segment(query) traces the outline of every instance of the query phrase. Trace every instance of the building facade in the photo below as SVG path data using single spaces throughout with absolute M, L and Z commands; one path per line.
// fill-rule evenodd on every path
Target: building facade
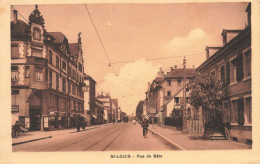
M 37 4 L 35 9 L 30 15 L 28 24 L 18 19 L 16 10 L 13 11 L 13 20 L 11 23 L 11 63 L 12 115 L 12 122 L 19 120 L 23 127 L 33 130 L 55 129 L 71 127 L 73 123 L 72 121 L 75 115 L 78 114 L 83 113 L 83 106 L 84 102 L 83 97 L 83 93 L 81 87 L 83 84 L 84 62 L 80 32 L 78 35 L 78 42 L 70 44 L 66 36 L 59 32 L 47 32 L 44 25 L 44 20 L 39 10 Z
M 228 128 L 228 132 L 233 140 L 237 140 L 243 142 L 252 142 L 252 115 L 251 76 L 251 6 L 250 2 L 246 10 L 248 17 L 248 23 L 245 29 L 239 30 L 228 30 L 224 29 L 222 32 L 223 46 L 219 48 L 216 52 L 209 56 L 209 51 L 207 51 L 207 60 L 200 65 L 196 70 L 203 74 L 207 74 L 215 77 L 215 78 L 223 80 L 227 89 L 227 98 L 222 102 L 223 122 L 226 126 Z

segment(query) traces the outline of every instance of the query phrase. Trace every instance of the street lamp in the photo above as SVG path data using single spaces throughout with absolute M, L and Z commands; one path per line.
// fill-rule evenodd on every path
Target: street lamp
M 187 128 L 187 120 L 186 105 L 186 60 L 184 55 L 183 64 L 184 75 L 183 82 L 183 124 L 182 133 L 188 133 Z

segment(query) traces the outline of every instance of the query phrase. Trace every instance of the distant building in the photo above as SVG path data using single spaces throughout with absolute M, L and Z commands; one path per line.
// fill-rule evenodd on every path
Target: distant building
M 22 124 L 22 126 L 31 130 L 35 130 L 54 129 L 72 127 L 72 121 L 76 114 L 82 114 L 84 105 L 82 88 L 83 82 L 84 64 L 82 46 L 80 32 L 78 35 L 78 42 L 74 43 L 69 43 L 65 35 L 60 32 L 47 32 L 44 25 L 44 20 L 36 4 L 35 10 L 30 15 L 28 24 L 18 19 L 16 10 L 13 10 L 13 20 L 11 23 L 11 68 L 12 124 L 18 119 Z
M 84 114 L 87 115 L 88 120 L 88 124 L 92 124 L 95 123 L 95 119 L 97 119 L 93 117 L 95 117 L 96 105 L 96 98 L 95 100 L 96 92 L 96 81 L 90 76 L 86 74 L 84 74 L 84 82 L 85 86 L 83 87 L 84 95 Z
M 100 92 L 102 93 L 97 95 L 99 96 L 95 97 L 103 103 L 104 111 L 104 121 L 105 123 L 109 123 L 112 122 L 112 105 L 111 98 L 109 93 L 105 95 L 104 96 L 103 92 Z

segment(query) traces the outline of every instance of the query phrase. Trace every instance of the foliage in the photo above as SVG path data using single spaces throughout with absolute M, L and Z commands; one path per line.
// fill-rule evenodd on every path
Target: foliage
M 197 74 L 195 79 L 190 83 L 188 85 L 189 89 L 191 90 L 190 95 L 190 104 L 196 108 L 202 107 L 203 110 L 216 110 L 220 111 L 221 107 L 222 100 L 226 97 L 226 88 L 222 80 L 216 79 L 216 78 L 212 76 L 206 75 Z
M 204 128 L 206 133 L 208 132 L 212 133 L 215 130 L 219 129 L 222 123 L 222 114 L 221 110 L 222 100 L 226 98 L 227 91 L 225 85 L 222 80 L 216 79 L 215 77 L 207 75 L 196 74 L 196 78 L 190 83 L 188 84 L 188 88 L 191 90 L 190 95 L 190 104 L 197 109 L 202 108 L 204 114 L 205 112 L 207 117 L 204 121 Z
M 137 106 L 136 109 L 136 117 L 140 120 L 142 120 L 143 111 L 143 107 L 144 101 L 140 101 Z

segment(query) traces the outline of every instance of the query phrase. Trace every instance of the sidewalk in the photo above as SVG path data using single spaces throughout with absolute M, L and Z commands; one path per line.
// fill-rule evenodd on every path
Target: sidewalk
M 30 131 L 25 133 L 21 133 L 18 138 L 12 138 L 12 146 L 29 142 L 31 142 L 44 139 L 51 138 L 55 136 L 57 136 L 69 133 L 73 133 L 77 131 L 77 129 L 76 128 L 73 128 L 69 129 L 60 130 L 50 131 Z M 82 130 L 82 127 L 80 131 L 83 131 L 96 128 L 103 126 L 107 126 L 110 124 L 104 124 L 100 125 L 94 125 L 88 126 L 84 129 L 86 130 Z
M 253 146 L 233 141 L 223 140 L 211 140 L 205 139 L 203 138 L 203 134 L 199 133 L 194 133 L 182 134 L 181 131 L 176 131 L 175 128 L 170 126 L 160 127 L 158 125 L 154 125 L 154 127 L 150 126 L 148 129 L 155 134 L 159 135 L 161 137 L 167 141 L 180 150 L 242 150 L 240 149 L 247 150 L 251 150 Z

